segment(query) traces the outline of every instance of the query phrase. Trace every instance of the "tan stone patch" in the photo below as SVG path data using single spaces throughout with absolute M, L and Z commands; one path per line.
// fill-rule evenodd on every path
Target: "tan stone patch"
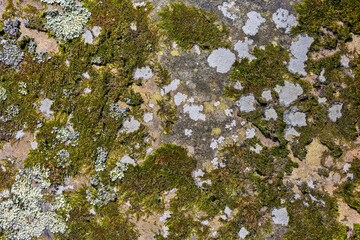
M 354 35 L 353 33 L 352 37 L 352 41 L 347 43 L 346 42 L 346 46 L 348 50 L 348 51 L 353 52 L 357 52 L 355 53 L 360 54 L 360 35 Z
M 56 40 L 55 38 L 49 38 L 47 34 L 43 32 L 40 32 L 36 30 L 26 28 L 22 20 L 21 22 L 20 28 L 21 34 L 20 39 L 21 39 L 26 36 L 27 36 L 34 39 L 35 43 L 37 44 L 36 51 L 37 53 L 44 52 L 50 52 L 57 53 L 59 52 Z
M 316 78 L 317 80 L 318 76 L 312 73 L 309 74 L 305 77 L 301 79 L 304 80 L 309 83 L 311 84 L 315 84 L 316 82 Z
M 335 54 L 341 50 L 337 47 L 335 50 L 323 49 L 318 52 L 316 52 L 312 54 L 311 53 L 311 58 L 315 60 L 317 60 L 327 57 L 331 56 Z
M 360 159 L 360 147 L 347 151 L 343 159 L 345 163 L 346 162 L 352 162 L 353 159 L 356 158 Z
M 153 148 L 156 148 L 161 145 L 160 139 L 162 138 L 163 134 L 163 130 L 161 126 L 162 120 L 158 117 L 156 113 L 159 108 L 156 101 L 161 99 L 160 91 L 155 82 L 155 77 L 152 78 L 148 80 L 144 81 L 143 81 L 141 86 L 133 85 L 133 90 L 136 92 L 140 93 L 143 100 L 144 100 L 144 104 L 142 104 L 141 108 L 146 112 L 152 112 L 153 114 L 153 120 L 150 122 L 145 124 L 148 126 L 149 131 L 154 139 L 153 146 Z M 155 106 L 152 108 L 148 107 L 151 103 Z
M 5 143 L 0 151 L 0 159 L 4 159 L 9 157 L 17 160 L 17 165 L 19 165 L 24 161 L 28 154 L 31 149 L 31 142 L 35 140 L 34 139 L 33 136 L 28 133 L 24 133 L 24 136 L 19 140 L 14 141 L 16 142 L 11 143 L 9 142 Z
M 326 146 L 322 145 L 318 139 L 314 139 L 312 143 L 307 146 L 308 153 L 307 153 L 306 157 L 302 162 L 297 159 L 294 160 L 299 164 L 299 168 L 295 168 L 293 172 L 293 176 L 302 180 L 315 180 L 311 178 L 318 178 L 319 176 L 317 173 L 319 168 L 321 168 L 321 157 L 323 153 L 323 152 L 327 150 Z
M 339 212 L 340 213 L 338 219 L 338 220 L 342 222 L 350 228 L 353 228 L 353 224 L 355 223 L 360 224 L 360 214 L 355 210 L 349 207 L 342 199 L 338 199 L 337 204 L 338 202 Z
M 65 183 L 67 184 L 65 185 L 72 185 L 73 187 L 74 188 L 70 189 L 75 191 L 83 187 L 84 186 L 90 186 L 90 182 L 88 180 L 84 175 L 81 175 L 75 178 L 70 177 L 66 179 Z

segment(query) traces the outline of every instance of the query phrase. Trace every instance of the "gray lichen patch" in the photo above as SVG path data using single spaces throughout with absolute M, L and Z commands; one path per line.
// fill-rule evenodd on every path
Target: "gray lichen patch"
M 341 111 L 343 106 L 343 103 L 337 103 L 333 104 L 329 109 L 328 112 L 328 117 L 329 117 L 331 121 L 336 122 L 342 115 Z
M 285 29 L 285 33 L 289 33 L 290 29 L 298 24 L 298 23 L 295 16 L 291 14 L 289 14 L 289 11 L 285 9 L 279 8 L 272 16 L 272 18 L 275 24 L 277 29 L 281 28 Z
M 55 34 L 57 38 L 60 38 L 66 40 L 70 40 L 79 37 L 83 33 L 83 29 L 87 23 L 90 17 L 91 13 L 85 8 L 78 5 L 74 5 L 72 6 L 66 7 L 64 12 L 60 13 L 59 11 L 55 10 L 49 13 L 46 17 L 46 27 L 50 29 Z
M 235 20 L 240 16 L 238 16 L 239 10 L 239 8 L 235 6 L 235 1 L 229 1 L 227 2 L 223 2 L 223 4 L 218 6 L 218 9 L 222 12 L 224 16 L 234 21 Z
M 350 60 L 349 57 L 345 55 L 341 55 L 340 62 L 342 67 L 346 68 L 350 68 L 349 67 Z
M 52 105 L 54 101 L 51 100 L 47 98 L 43 99 L 45 100 L 41 100 L 39 110 L 46 116 L 44 117 L 50 118 L 53 113 L 54 112 L 50 110 L 51 106 Z
M 188 113 L 190 118 L 195 121 L 201 120 L 205 122 L 206 116 L 203 112 L 202 114 L 203 109 L 203 105 L 199 105 L 191 104 L 186 103 L 183 107 L 183 109 L 184 113 Z
M 253 11 L 249 12 L 247 14 L 248 19 L 245 24 L 242 28 L 245 34 L 253 36 L 255 36 L 258 32 L 260 25 L 266 21 L 265 18 L 262 17 L 260 13 Z
M 290 60 L 288 68 L 290 72 L 295 73 L 297 73 L 301 75 L 306 76 L 307 74 L 305 70 L 305 62 L 308 58 L 307 53 L 314 39 L 313 38 L 306 35 L 299 35 L 297 36 L 298 40 L 294 42 L 292 42 L 290 49 L 291 53 L 293 56 Z
M 285 81 L 283 86 L 278 85 L 273 89 L 278 93 L 279 97 L 280 105 L 287 107 L 299 97 L 303 92 L 303 90 L 299 84 L 294 84 L 287 81 Z
M 288 110 L 287 109 L 284 113 L 284 122 L 291 126 L 305 126 L 307 125 L 306 120 L 306 114 L 302 112 L 301 112 L 295 107 Z
M 272 99 L 271 89 L 264 89 L 261 96 L 263 98 L 267 101 L 273 100 Z
M 93 44 L 94 38 L 91 31 L 89 30 L 87 30 L 83 33 L 82 38 L 84 41 L 84 43 Z
M 276 120 L 278 116 L 277 113 L 273 107 L 268 107 L 270 108 L 265 109 L 264 116 L 265 120 Z
M 285 131 L 284 138 L 289 141 L 293 141 L 295 137 L 299 137 L 300 135 L 300 133 L 296 131 L 297 130 L 293 127 L 289 127 L 285 129 Z
M 272 219 L 275 224 L 284 225 L 282 226 L 287 226 L 289 222 L 289 217 L 287 212 L 286 207 L 284 207 L 282 208 L 276 209 L 275 207 L 272 212 Z
M 255 59 L 255 57 L 249 53 L 250 49 L 250 47 L 253 43 L 253 40 L 249 39 L 246 36 L 244 40 L 244 41 L 239 40 L 234 46 L 234 50 L 238 52 L 238 58 L 241 59 L 247 57 L 250 61 L 254 59 Z
M 10 19 L 6 19 L 3 24 L 4 24 L 3 29 L 4 31 L 13 36 L 15 36 L 19 33 L 20 21 L 17 19 L 12 20 L 12 19 L 8 18 Z
M 249 232 L 245 227 L 241 227 L 240 231 L 238 233 L 239 238 L 241 239 L 245 239 L 246 237 L 249 233 Z
M 240 109 L 240 111 L 245 112 L 247 113 L 255 110 L 256 108 L 255 109 L 256 100 L 253 94 L 249 94 L 241 97 L 240 100 L 236 101 L 235 103 Z
M 134 73 L 134 79 L 142 79 L 147 80 L 153 77 L 154 73 L 153 75 L 152 69 L 148 66 L 144 66 L 146 67 L 138 68 L 136 69 Z
M 0 48 L 0 61 L 6 65 L 8 66 L 17 67 L 21 62 L 23 58 L 24 54 L 21 50 L 15 43 L 14 41 L 1 40 L 0 44 L 2 48 L 1 50 Z
M 216 68 L 216 71 L 220 73 L 225 73 L 229 71 L 232 65 L 235 61 L 235 54 L 230 51 L 229 49 L 223 48 L 219 48 L 213 51 L 212 51 L 207 60 L 210 67 L 212 67 Z
M 325 73 L 325 69 L 323 68 L 320 73 L 319 77 L 318 78 L 319 81 L 323 83 L 324 81 L 325 83 L 326 79 L 324 75 Z
M 185 103 L 188 97 L 187 95 L 179 92 L 175 94 L 174 97 L 174 102 L 176 106 L 178 106 L 182 103 Z
M 122 131 L 125 131 L 126 133 L 130 133 L 134 132 L 138 130 L 140 126 L 140 122 L 137 120 L 132 116 L 131 115 L 130 119 L 127 119 L 123 121 Z

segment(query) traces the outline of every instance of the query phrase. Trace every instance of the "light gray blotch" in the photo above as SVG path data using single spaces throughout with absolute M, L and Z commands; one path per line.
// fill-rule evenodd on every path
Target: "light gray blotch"
M 331 121 L 336 122 L 342 115 L 341 111 L 343 106 L 343 103 L 336 103 L 334 104 L 330 107 L 328 111 L 328 115 Z
M 305 70 L 305 62 L 308 58 L 307 57 L 307 53 L 313 41 L 313 38 L 306 35 L 297 35 L 298 41 L 294 42 L 292 42 L 290 49 L 291 52 L 293 56 L 290 60 L 288 68 L 290 72 L 294 73 L 298 73 L 301 75 L 306 76 L 307 74 Z
M 284 86 L 277 85 L 274 89 L 279 95 L 280 105 L 287 107 L 299 97 L 303 92 L 303 90 L 299 84 L 294 84 L 287 81 L 285 81 L 284 84 Z
M 230 70 L 232 65 L 235 61 L 235 54 L 230 51 L 229 49 L 223 48 L 219 48 L 213 51 L 212 51 L 207 60 L 209 64 L 210 67 L 213 67 L 217 69 L 216 71 L 220 73 L 225 73 L 229 71 Z
M 301 112 L 295 107 L 288 110 L 287 109 L 284 113 L 284 122 L 292 126 L 305 126 L 307 125 L 306 120 L 306 114 L 302 112 Z

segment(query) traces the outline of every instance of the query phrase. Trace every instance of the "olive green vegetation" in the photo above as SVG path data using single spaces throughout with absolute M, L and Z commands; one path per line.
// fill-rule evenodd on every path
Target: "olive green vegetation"
M 173 99 L 170 93 L 165 94 L 167 95 L 161 97 L 161 99 L 157 100 L 157 104 L 159 107 L 158 111 L 157 109 L 157 114 L 163 121 L 161 125 L 163 129 L 166 134 L 170 133 L 172 129 L 172 127 L 178 119 L 177 114 L 178 110 L 173 101 Z M 168 70 L 164 67 L 159 64 L 156 67 L 156 73 L 158 77 L 156 80 L 156 84 L 160 89 L 164 86 L 169 85 L 171 82 L 171 76 Z
M 190 49 L 196 44 L 202 49 L 206 50 L 213 49 L 228 45 L 225 41 L 228 34 L 228 31 L 224 23 L 220 24 L 217 22 L 217 18 L 212 12 L 208 13 L 204 9 L 199 9 L 193 6 L 184 4 L 183 2 L 170 2 L 168 7 L 163 7 L 159 14 L 161 18 L 161 22 L 159 24 L 160 29 L 161 29 L 167 33 L 169 40 L 175 41 L 178 45 L 180 47 L 186 50 Z
M 283 239 L 291 240 L 302 239 L 306 240 L 321 239 L 347 239 L 347 227 L 340 224 L 337 220 L 338 215 L 339 215 L 337 207 L 336 200 L 325 194 L 320 192 L 313 192 L 305 191 L 304 194 L 311 194 L 318 199 L 322 199 L 323 203 L 314 201 L 309 197 L 305 200 L 309 206 L 304 206 L 304 200 L 300 199 L 293 202 L 287 209 L 290 216 L 288 231 L 284 234 Z
M 85 198 L 86 196 L 85 187 L 78 190 L 68 193 L 67 199 L 73 208 L 70 212 L 70 220 L 67 224 L 68 228 L 67 232 L 63 235 L 61 234 L 57 234 L 56 239 L 82 239 L 86 240 L 99 239 L 107 239 L 111 240 L 120 239 L 128 240 L 133 239 L 137 239 L 138 233 L 133 230 L 134 224 L 130 222 L 126 214 L 120 212 L 121 207 L 118 202 L 111 202 L 106 206 L 99 208 L 95 208 L 96 216 L 90 212 L 91 206 Z
M 338 43 L 346 41 L 351 38 L 351 33 L 358 34 L 360 33 L 360 0 L 346 0 L 342 1 L 338 0 L 305 0 L 295 6 L 295 9 L 299 15 L 298 20 L 299 24 L 290 31 L 294 34 L 306 33 L 314 37 L 314 43 L 311 47 L 315 50 L 319 50 L 321 48 L 335 48 Z
M 159 148 L 151 155 L 147 157 L 143 164 L 131 168 L 127 171 L 123 180 L 119 187 L 120 194 L 124 194 L 124 198 L 135 204 L 139 204 L 135 208 L 139 209 L 143 206 L 147 209 L 158 210 L 162 210 L 164 206 L 159 199 L 164 191 L 169 191 L 176 187 L 178 192 L 185 192 L 192 188 L 196 187 L 193 181 L 191 173 L 196 168 L 196 160 L 195 160 L 187 155 L 187 151 L 182 147 L 170 144 L 165 144 Z
M 264 50 L 256 46 L 251 53 L 254 55 L 255 59 L 251 61 L 246 57 L 234 63 L 230 75 L 230 79 L 231 83 L 241 82 L 243 89 L 241 90 L 237 90 L 233 87 L 225 87 L 225 95 L 237 99 L 243 94 L 252 93 L 260 96 L 264 88 L 273 88 L 278 84 L 282 84 L 284 76 L 288 72 L 286 63 L 289 61 L 289 56 L 285 49 L 279 46 L 268 44 Z
M 360 185 L 360 161 L 358 158 L 354 158 L 352 162 L 351 161 L 351 166 L 349 170 L 349 173 L 353 174 L 353 179 L 348 178 L 347 181 L 342 184 L 338 189 L 338 194 L 343 197 L 343 198 L 348 205 L 360 213 L 360 193 L 356 190 Z

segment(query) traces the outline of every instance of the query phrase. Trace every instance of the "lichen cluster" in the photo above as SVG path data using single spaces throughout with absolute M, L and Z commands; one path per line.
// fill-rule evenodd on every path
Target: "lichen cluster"
M 43 5 L 52 4 L 54 11 L 29 6 L 25 9 L 12 1 L 6 9 L 0 37 L 0 137 L 4 159 L 0 159 L 0 239 L 28 239 L 48 237 L 59 239 L 135 239 L 139 238 L 170 239 L 359 239 L 360 225 L 349 225 L 343 211 L 344 206 L 359 215 L 360 159 L 352 157 L 359 134 L 360 98 L 359 89 L 360 59 L 356 45 L 351 52 L 348 47 L 359 33 L 359 1 L 305 0 L 295 6 L 297 13 L 282 8 L 262 13 L 262 7 L 270 4 L 228 1 L 219 4 L 192 2 L 196 7 L 182 2 L 165 3 L 159 9 L 149 3 L 136 3 L 129 0 L 84 0 L 81 6 L 70 0 L 41 0 Z M 49 41 L 56 37 L 58 52 L 38 53 L 39 41 L 27 37 L 19 38 L 19 21 L 24 19 L 25 27 L 49 33 Z M 272 40 L 263 37 L 264 32 L 281 37 Z M 142 227 L 150 225 L 145 236 Z

